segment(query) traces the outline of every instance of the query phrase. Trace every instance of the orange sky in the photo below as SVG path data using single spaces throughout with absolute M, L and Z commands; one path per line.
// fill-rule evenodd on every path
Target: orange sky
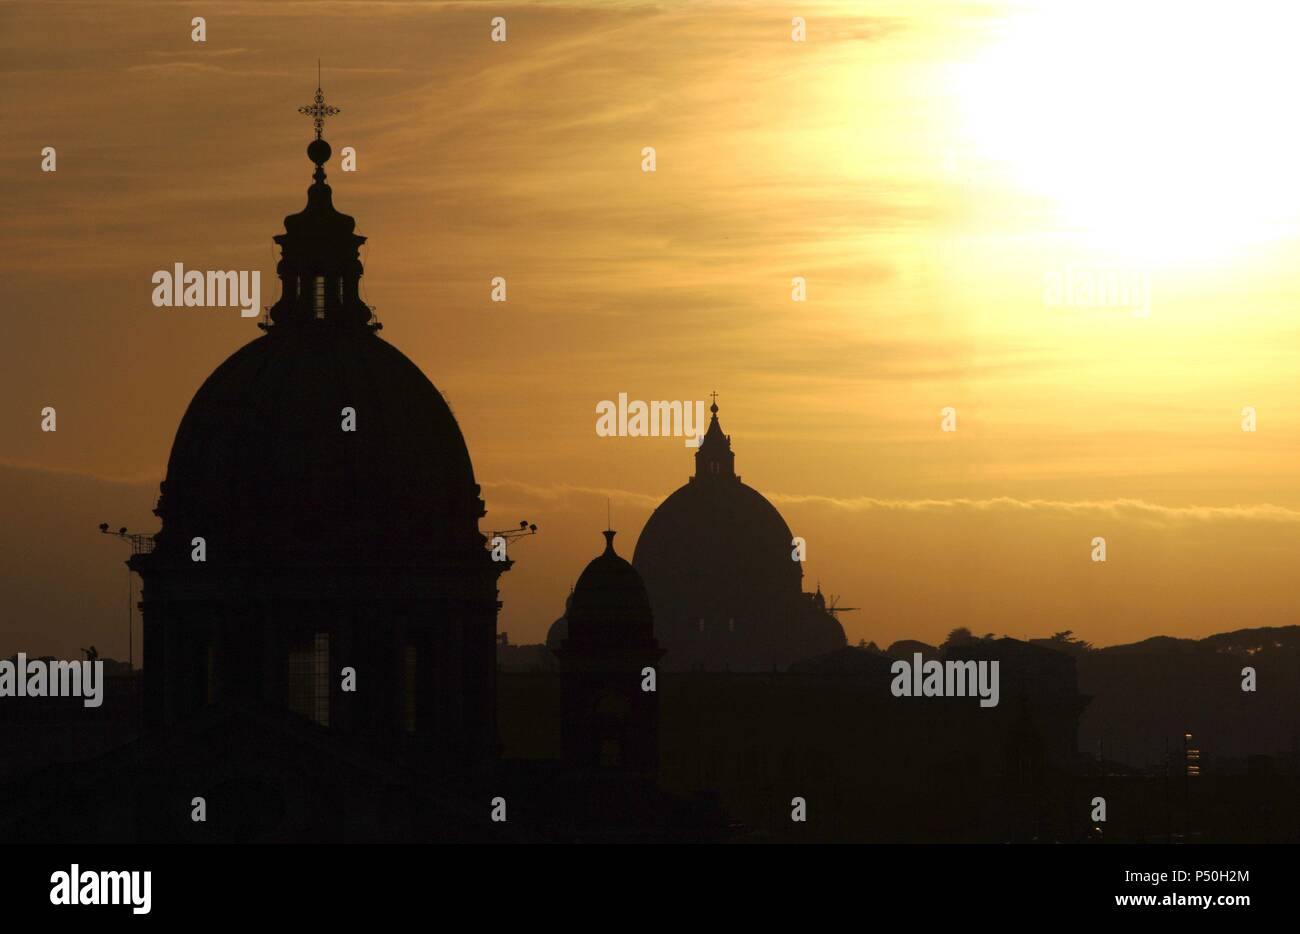
M 153 308 L 151 272 L 172 267 L 262 270 L 264 305 L 275 300 L 273 236 L 306 199 L 310 121 L 294 112 L 311 98 L 319 56 L 327 99 L 344 111 L 327 124 L 335 202 L 366 236 L 364 292 L 394 342 L 446 393 L 465 433 L 490 512 L 484 529 L 534 520 L 543 532 L 516 547 L 500 623 L 514 642 L 538 641 L 585 562 L 599 550 L 608 496 L 627 556 L 650 510 L 692 471 L 680 439 L 597 437 L 594 405 L 604 399 L 718 399 L 742 477 L 770 498 L 809 545 L 806 578 L 862 610 L 842 617 L 851 640 L 940 639 L 953 626 L 1025 636 L 1069 629 L 1099 644 L 1296 622 L 1292 567 L 1300 541 L 1296 386 L 1300 146 L 1280 104 L 1298 76 L 1278 39 L 1297 16 L 1277 4 L 1137 15 L 1120 5 L 959 3 L 773 4 L 755 2 L 460 4 L 402 2 L 0 3 L 1 290 L 7 335 L 0 352 L 0 501 L 9 526 L 0 541 L 0 583 L 9 599 L 0 650 L 72 655 L 85 643 L 125 657 L 125 548 L 94 533 L 100 520 L 146 530 L 175 427 L 195 389 L 220 361 L 260 332 L 234 309 Z M 1053 275 L 1115 269 L 1150 290 L 1149 312 L 1046 300 Z M 508 42 L 489 42 L 491 16 L 507 17 Z M 509 302 L 489 302 L 489 281 L 508 279 Z M 357 147 L 358 172 L 339 171 L 341 147 Z M 190 41 L 191 16 L 207 16 L 207 42 Z M 1200 76 L 1210 55 L 1227 76 L 1211 86 Z M 40 410 L 57 407 L 58 432 L 40 432 Z M 1089 560 L 1094 535 L 1108 538 L 1108 562 Z M 58 172 L 39 171 L 43 146 L 57 148 Z M 808 301 L 790 301 L 791 277 L 807 278 Z M 807 19 L 807 42 L 791 42 L 791 16 Z M 958 431 L 939 431 L 944 406 L 958 409 Z M 1258 431 L 1240 431 L 1242 407 L 1257 408 Z M 657 148 L 657 172 L 641 172 L 642 147 Z

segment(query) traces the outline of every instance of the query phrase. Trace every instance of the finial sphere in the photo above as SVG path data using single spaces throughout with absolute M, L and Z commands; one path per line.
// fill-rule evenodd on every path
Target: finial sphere
M 318 138 L 309 143 L 307 149 L 307 153 L 312 162 L 319 166 L 329 160 L 332 154 L 332 150 L 327 141 Z

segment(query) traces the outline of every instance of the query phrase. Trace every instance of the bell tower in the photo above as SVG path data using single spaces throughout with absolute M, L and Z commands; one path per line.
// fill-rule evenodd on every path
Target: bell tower
M 566 764 L 577 770 L 625 771 L 653 776 L 658 772 L 658 693 L 643 689 L 647 669 L 654 669 L 663 653 L 654 638 L 650 603 L 639 573 L 613 549 L 614 530 L 607 530 L 605 551 L 589 563 L 575 586 L 568 618 L 568 635 L 556 652 L 560 662 L 562 705 L 562 756 Z

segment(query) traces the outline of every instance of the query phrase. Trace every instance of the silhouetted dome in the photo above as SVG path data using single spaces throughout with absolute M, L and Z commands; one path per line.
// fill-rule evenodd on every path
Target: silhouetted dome
M 324 328 L 315 333 L 280 333 L 278 328 L 238 350 L 210 376 L 195 395 L 177 431 L 159 507 L 166 537 L 176 533 L 187 548 L 190 535 L 204 535 L 213 554 L 217 543 L 260 550 L 328 543 L 363 551 L 386 550 L 396 536 L 405 550 L 410 535 L 432 549 L 458 541 L 482 547 L 476 521 L 483 511 L 464 438 L 444 398 L 422 372 L 398 350 L 373 333 Z M 343 431 L 344 407 L 354 409 L 356 431 Z
M 613 542 L 615 531 L 605 531 L 606 547 L 604 552 L 590 562 L 577 581 L 566 616 L 568 623 L 568 642 L 596 643 L 647 640 L 653 637 L 653 619 L 649 599 L 640 575 L 632 565 L 615 552 Z
M 759 568 L 773 586 L 800 586 L 802 575 L 799 563 L 791 559 L 793 533 L 777 509 L 758 492 L 737 479 L 728 484 L 690 483 L 674 492 L 652 513 L 641 534 L 634 553 L 634 564 L 658 584 L 659 578 L 702 581 L 707 580 L 724 587 L 736 580 L 735 571 L 746 577 Z
M 764 592 L 800 593 L 802 574 L 801 565 L 791 559 L 792 533 L 779 512 L 757 491 L 747 485 L 734 473 L 734 458 L 729 439 L 721 430 L 716 402 L 711 407 L 712 419 L 695 455 L 696 472 L 689 482 L 669 496 L 652 514 L 641 533 L 634 554 L 634 564 L 640 570 L 656 603 L 664 596 L 686 590 L 701 595 L 731 593 L 738 599 L 706 600 L 700 610 L 709 610 L 709 602 L 734 607 L 762 601 Z
M 259 326 L 268 332 L 235 352 L 200 385 L 179 425 L 155 512 L 163 522 L 151 548 L 138 548 L 129 565 L 141 574 L 145 641 L 144 719 L 149 730 L 165 730 L 212 704 L 263 705 L 284 709 L 375 751 L 399 752 L 404 762 L 427 761 L 451 765 L 491 759 L 499 743 L 495 724 L 498 580 L 511 562 L 494 561 L 477 526 L 485 511 L 464 439 L 447 402 L 417 366 L 376 334 L 380 327 L 360 293 L 362 243 L 352 218 L 335 210 L 324 167 L 331 150 L 321 135 L 323 119 L 335 113 L 318 86 L 313 105 L 299 110 L 315 119 L 316 139 L 307 149 L 315 167 L 304 210 L 286 217 L 277 272 L 281 294 Z M 345 664 L 374 677 L 353 696 L 342 697 L 336 673 Z
M 446 566 L 480 563 L 485 554 L 476 522 L 484 513 L 465 442 L 446 401 L 418 367 L 375 333 L 379 327 L 359 293 L 359 249 L 366 238 L 355 233 L 353 218 L 336 210 L 323 167 L 331 148 L 319 135 L 307 150 L 316 167 L 303 211 L 285 217 L 286 232 L 275 237 L 283 252 L 276 271 L 282 285 L 280 298 L 271 309 L 265 335 L 237 351 L 210 376 L 195 395 L 177 431 L 157 512 L 164 522 L 156 543 L 161 551 L 188 549 L 192 535 L 206 539 L 209 561 L 280 560 L 318 562 L 330 556 L 358 566 L 422 563 L 437 554 Z
M 555 620 L 548 629 L 545 643 L 548 649 L 554 651 L 560 647 L 568 636 L 568 614 L 572 611 L 573 593 L 572 588 L 565 602 L 565 614 Z
M 711 422 L 695 455 L 696 471 L 687 484 L 670 495 L 650 516 L 637 542 L 633 562 L 645 581 L 654 609 L 657 638 L 666 651 L 665 664 L 671 667 L 768 668 L 833 650 L 844 645 L 843 629 L 829 612 L 813 613 L 802 592 L 802 565 L 793 559 L 792 531 L 775 507 L 735 474 L 730 439 L 721 431 L 715 402 Z

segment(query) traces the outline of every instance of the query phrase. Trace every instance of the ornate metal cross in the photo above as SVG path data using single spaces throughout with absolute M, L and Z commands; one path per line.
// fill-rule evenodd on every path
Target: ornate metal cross
M 316 139 L 320 139 L 322 135 L 324 118 L 341 113 L 340 109 L 325 104 L 322 91 L 318 84 L 313 105 L 298 108 L 298 112 L 313 117 Z

